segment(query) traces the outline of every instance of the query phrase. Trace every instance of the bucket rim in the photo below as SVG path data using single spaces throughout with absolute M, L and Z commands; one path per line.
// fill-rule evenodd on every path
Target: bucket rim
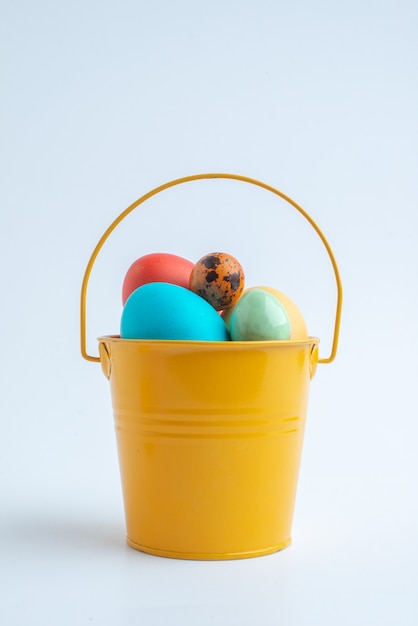
M 111 343 L 130 344 L 131 345 L 140 344 L 162 346 L 183 346 L 210 347 L 224 347 L 228 350 L 243 348 L 286 347 L 298 347 L 319 345 L 320 339 L 316 337 L 310 336 L 304 339 L 298 340 L 268 340 L 246 341 L 215 341 L 193 340 L 146 339 L 124 339 L 117 335 L 105 335 L 97 337 L 97 341 L 101 343 L 107 342 Z

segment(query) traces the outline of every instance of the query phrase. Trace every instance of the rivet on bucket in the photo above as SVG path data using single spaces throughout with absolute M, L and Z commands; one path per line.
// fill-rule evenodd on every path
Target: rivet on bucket
M 200 174 L 171 181 L 142 196 L 116 218 L 97 244 L 86 270 L 81 291 L 80 326 L 81 352 L 86 360 L 100 362 L 104 374 L 110 383 L 124 500 L 128 543 L 136 549 L 156 555 L 187 559 L 238 559 L 272 553 L 289 545 L 303 440 L 310 379 L 315 375 L 318 363 L 331 363 L 336 356 L 342 307 L 342 286 L 336 261 L 325 236 L 309 215 L 289 197 L 270 186 L 250 178 L 229 174 Z M 334 270 L 337 289 L 337 299 L 332 347 L 328 357 L 319 358 L 318 338 L 310 337 L 303 341 L 239 342 L 208 342 L 123 340 L 115 336 L 99 337 L 99 356 L 88 355 L 86 348 L 86 299 L 89 277 L 98 254 L 110 234 L 127 215 L 149 198 L 173 186 L 192 181 L 222 178 L 254 184 L 284 199 L 302 214 L 319 236 L 327 251 Z M 220 384 L 213 372 L 228 371 L 228 385 Z
M 101 341 L 98 346 L 99 350 L 100 359 L 102 370 L 107 379 L 110 379 L 111 371 L 111 363 L 110 358 L 109 351 L 105 343 Z
M 310 378 L 312 379 L 316 373 L 318 361 L 319 353 L 318 344 L 314 344 L 311 349 L 310 354 Z

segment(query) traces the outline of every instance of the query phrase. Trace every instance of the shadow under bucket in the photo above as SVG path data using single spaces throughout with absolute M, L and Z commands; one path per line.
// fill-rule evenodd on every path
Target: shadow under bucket
M 81 298 L 81 352 L 87 360 L 99 362 L 110 383 L 124 501 L 128 544 L 134 548 L 155 555 L 185 559 L 216 560 L 245 558 L 273 553 L 289 545 L 304 434 L 310 380 L 315 374 L 317 363 L 330 363 L 336 355 L 341 312 L 342 290 L 337 265 L 325 237 L 310 217 L 291 200 L 276 190 L 252 179 L 230 174 L 203 174 L 172 181 L 143 196 L 116 219 L 96 246 L 85 273 Z M 317 231 L 328 251 L 335 273 L 338 297 L 332 350 L 329 358 L 318 358 L 318 338 L 310 337 L 303 341 L 217 342 L 141 340 L 124 340 L 117 336 L 99 337 L 99 358 L 86 353 L 85 309 L 88 280 L 97 255 L 108 236 L 126 215 L 152 195 L 174 185 L 202 178 L 230 178 L 258 185 L 284 198 L 299 210 Z

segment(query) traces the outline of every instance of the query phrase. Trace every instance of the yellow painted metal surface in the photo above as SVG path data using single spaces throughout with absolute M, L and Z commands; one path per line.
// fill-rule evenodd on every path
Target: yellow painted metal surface
M 128 542 L 132 547 L 152 554 L 187 559 L 216 559 L 243 558 L 275 552 L 289 544 L 304 431 L 309 383 L 317 358 L 317 339 L 311 338 L 305 342 L 181 342 L 125 340 L 102 336 L 100 343 L 105 373 L 109 373 L 125 508 Z

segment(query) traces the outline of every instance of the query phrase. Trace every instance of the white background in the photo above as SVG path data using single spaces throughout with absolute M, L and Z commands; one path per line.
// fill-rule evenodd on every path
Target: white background
M 121 625 L 347 625 L 412 626 L 418 622 L 417 389 L 417 216 L 418 5 L 414 0 L 286 1 L 92 1 L 2 0 L 0 22 L 1 70 L 1 289 L 0 616 L 4 624 Z M 232 562 L 186 562 L 147 556 L 127 547 L 108 384 L 98 365 L 82 361 L 79 351 L 79 293 L 85 266 L 99 237 L 118 214 L 144 192 L 180 176 L 209 171 L 231 172 L 257 178 L 284 191 L 309 211 L 325 233 L 339 262 L 345 293 L 339 353 L 334 364 L 320 366 L 311 387 L 307 427 L 291 547 L 272 556 Z M 122 224 L 97 262 L 89 293 L 89 350 L 95 354 L 97 335 L 118 333 L 121 282 L 128 265 L 143 253 L 161 250 L 196 259 L 213 249 L 226 249 L 240 258 L 247 272 L 248 284 L 269 284 L 289 293 L 304 311 L 311 334 L 320 336 L 322 357 L 329 350 L 335 302 L 333 275 L 318 239 L 288 206 L 265 192 L 233 182 L 191 183 L 160 195 Z

